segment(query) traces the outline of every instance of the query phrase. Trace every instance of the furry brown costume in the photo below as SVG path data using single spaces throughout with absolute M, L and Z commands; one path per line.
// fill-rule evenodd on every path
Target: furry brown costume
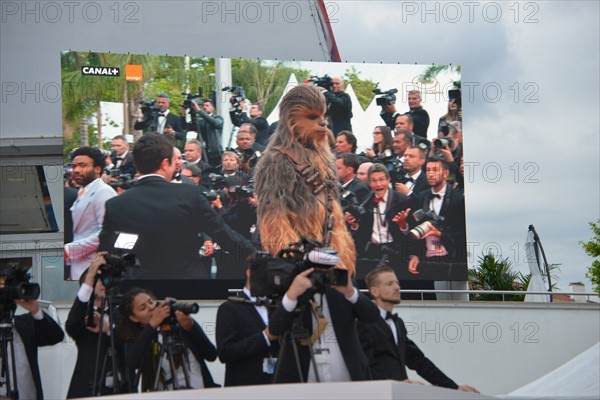
M 258 200 L 258 226 L 263 248 L 274 256 L 281 249 L 303 237 L 325 243 L 330 247 L 338 251 L 341 261 L 338 267 L 345 268 L 352 274 L 355 268 L 355 245 L 346 227 L 339 201 L 339 193 L 336 185 L 338 181 L 335 160 L 328 143 L 334 136 L 325 123 L 324 115 L 326 110 L 325 99 L 320 90 L 313 86 L 300 85 L 291 89 L 284 97 L 280 105 L 280 116 L 277 129 L 255 171 L 255 190 Z

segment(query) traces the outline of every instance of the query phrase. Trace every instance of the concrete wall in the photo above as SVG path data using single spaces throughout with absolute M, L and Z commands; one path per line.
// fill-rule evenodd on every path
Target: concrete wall
M 600 339 L 600 306 L 584 304 L 540 304 L 477 302 L 461 303 L 447 302 L 403 302 L 396 310 L 405 322 L 411 338 L 438 367 L 459 384 L 473 385 L 486 395 L 506 394 L 546 374 L 595 344 Z M 64 396 L 67 390 L 76 355 L 75 345 L 70 340 L 66 343 L 44 350 L 40 353 L 45 390 L 54 390 L 53 395 L 47 394 L 48 398 Z M 219 302 L 202 302 L 200 311 L 195 317 L 214 343 L 215 320 Z M 223 382 L 224 367 L 219 361 L 208 364 L 216 382 Z M 62 324 L 66 320 L 69 305 L 57 305 L 59 318 Z M 410 373 L 411 378 L 420 379 L 416 374 Z

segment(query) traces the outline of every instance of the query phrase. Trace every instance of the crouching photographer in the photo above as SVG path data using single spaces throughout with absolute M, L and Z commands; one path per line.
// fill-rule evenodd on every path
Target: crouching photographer
M 217 355 L 216 349 L 202 329 L 189 314 L 199 311 L 196 303 L 180 303 L 172 299 L 157 301 L 152 294 L 141 288 L 131 288 L 123 297 L 120 308 L 121 320 L 117 327 L 117 334 L 124 343 L 125 349 L 125 364 L 135 378 L 133 387 L 137 387 L 141 375 L 143 391 L 171 390 L 212 387 L 216 387 L 211 375 L 206 366 L 205 360 L 214 361 Z
M 356 321 L 375 322 L 378 317 L 377 307 L 354 287 L 350 276 L 341 269 L 334 268 L 339 262 L 339 258 L 334 250 L 322 247 L 319 243 L 304 239 L 287 249 L 283 249 L 276 257 L 264 256 L 253 266 L 251 292 L 257 296 L 268 294 L 279 297 L 280 301 L 269 320 L 269 332 L 275 336 L 283 336 L 274 377 L 275 383 L 302 382 L 334 382 L 366 380 L 371 378 L 367 358 L 361 350 L 356 328 Z
M 22 265 L 17 261 L 12 264 L 12 259 L 5 259 L 0 266 L 0 357 L 1 361 L 0 380 L 0 398 L 25 399 L 43 399 L 42 385 L 37 356 L 37 350 L 39 346 L 48 346 L 56 344 L 62 341 L 64 334 L 60 327 L 51 317 L 41 310 L 37 299 L 40 293 L 39 285 L 29 282 L 29 275 L 26 271 L 31 265 Z M 15 317 L 17 304 L 29 312 Z

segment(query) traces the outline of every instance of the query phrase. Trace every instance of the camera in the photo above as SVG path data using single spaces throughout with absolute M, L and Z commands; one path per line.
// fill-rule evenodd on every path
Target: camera
M 147 117 L 152 115 L 152 113 L 161 111 L 159 107 L 154 107 L 156 100 L 152 100 L 148 101 L 144 100 L 142 100 L 138 102 L 140 103 L 142 113 Z
M 232 94 L 230 101 L 233 108 L 236 113 L 242 113 L 240 102 L 244 100 L 246 96 L 243 87 L 239 86 L 227 86 L 222 89 L 223 92 L 228 92 Z
M 132 178 L 130 174 L 121 174 L 120 168 L 115 168 L 109 171 L 109 175 L 112 180 L 107 184 L 115 190 L 119 188 L 125 190 L 132 188 L 136 184 L 136 180 Z
M 349 190 L 346 190 L 341 194 L 340 198 L 343 211 L 351 214 L 355 219 L 360 220 L 366 213 L 365 208 L 361 206 L 357 198 L 355 193 Z
M 136 262 L 135 253 L 132 251 L 138 238 L 137 234 L 119 233 L 114 244 L 112 249 L 104 257 L 106 263 L 100 266 L 99 271 L 98 279 L 103 283 L 106 288 L 110 288 L 119 284 L 123 278 L 127 268 L 136 267 Z
M 199 305 L 196 303 L 181 302 L 177 302 L 177 299 L 168 297 L 164 301 L 170 306 L 171 314 L 174 318 L 175 311 L 180 311 L 187 315 L 194 314 L 199 311 Z
M 290 244 L 288 248 L 282 249 L 275 258 L 265 252 L 259 252 L 251 265 L 250 287 L 252 295 L 259 297 L 263 296 L 275 299 L 283 297 L 295 277 L 300 273 L 310 268 L 319 268 L 327 270 L 314 271 L 307 276 L 311 281 L 313 286 L 305 294 L 304 298 L 310 298 L 315 293 L 323 293 L 327 286 L 345 286 L 348 281 L 348 274 L 347 270 L 332 268 L 339 264 L 340 258 L 335 250 L 325 247 L 320 243 L 302 237 L 298 242 Z
M 0 290 L 0 322 L 4 322 L 11 319 L 16 309 L 16 305 L 14 300 L 28 300 L 37 299 L 40 294 L 40 286 L 36 283 L 29 283 L 30 276 L 27 271 L 31 266 L 31 262 L 25 262 L 21 259 L 3 259 L 0 271 L 0 276 L 4 278 L 4 285 Z
M 437 215 L 434 210 L 424 211 L 420 209 L 416 211 L 412 215 L 416 222 L 420 223 L 419 225 L 412 229 L 409 233 L 413 238 L 418 240 L 422 238 L 425 234 L 431 230 L 432 226 L 434 226 L 439 229 L 439 223 L 444 222 L 444 217 Z
M 192 103 L 192 101 L 203 96 L 203 90 L 200 86 L 198 89 L 198 93 L 194 93 L 182 92 L 181 94 L 186 97 L 185 98 L 182 105 L 186 110 L 189 109 L 193 110 Z
M 303 82 L 306 83 L 311 83 L 315 86 L 321 87 L 327 90 L 327 91 L 331 91 L 332 89 L 333 81 L 332 83 L 332 78 L 327 75 L 325 75 L 321 77 L 317 76 L 312 76 Z
M 245 186 L 235 185 L 231 186 L 227 188 L 229 198 L 231 202 L 238 202 L 246 200 L 254 195 L 254 189 L 251 183 Z
M 376 98 L 376 102 L 377 106 L 381 106 L 383 107 L 388 105 L 392 103 L 395 103 L 396 99 L 395 93 L 399 91 L 395 88 L 385 91 L 380 90 L 382 89 L 377 88 L 372 91 L 374 94 L 380 96 Z
M 446 145 L 447 147 L 452 148 L 454 143 L 453 142 L 451 138 L 447 137 L 442 137 L 444 138 L 437 138 L 433 140 L 433 144 L 436 149 L 440 149 L 445 147 Z

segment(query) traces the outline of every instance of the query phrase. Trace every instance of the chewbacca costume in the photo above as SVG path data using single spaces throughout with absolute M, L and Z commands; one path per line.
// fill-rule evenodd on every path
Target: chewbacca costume
M 316 86 L 300 85 L 289 90 L 282 100 L 280 106 L 280 116 L 277 128 L 255 170 L 255 190 L 258 201 L 258 227 L 263 249 L 274 255 L 291 243 L 295 243 L 303 237 L 318 241 L 338 251 L 341 261 L 338 267 L 346 268 L 352 276 L 355 268 L 355 246 L 351 236 L 347 230 L 339 200 L 335 159 L 330 149 L 330 141 L 334 136 L 327 126 L 324 117 L 326 109 L 325 98 Z

